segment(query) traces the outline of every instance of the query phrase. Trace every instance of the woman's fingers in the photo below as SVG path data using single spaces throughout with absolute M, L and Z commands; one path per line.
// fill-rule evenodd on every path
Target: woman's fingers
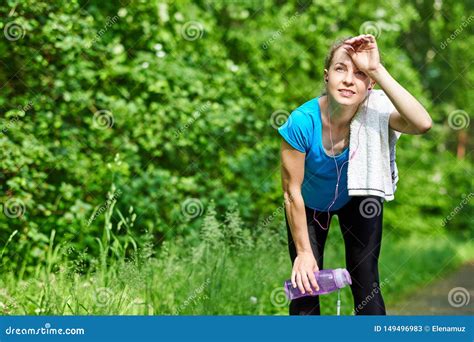
M 374 42 L 375 40 L 375 36 L 374 36 L 371 34 L 366 34 L 365 37 L 366 38 L 371 42 Z
M 362 44 L 363 44 L 365 43 L 360 41 L 357 41 L 347 44 L 347 46 L 350 50 L 355 52 L 358 48 L 359 49 Z
M 367 49 L 371 43 L 368 39 L 364 38 L 359 39 L 361 40 L 357 40 L 351 43 L 350 42 L 346 42 L 343 46 L 346 51 L 350 54 L 356 53 Z
M 344 42 L 346 43 L 353 46 L 357 47 L 363 44 L 367 43 L 371 43 L 375 42 L 375 37 L 372 35 L 368 34 L 366 35 L 360 35 L 347 40 Z
M 300 292 L 304 294 L 305 292 L 302 282 L 302 277 L 300 272 L 297 272 L 296 276 L 296 280 L 298 288 L 299 288 Z
M 317 291 L 319 291 L 319 287 L 317 283 L 316 278 L 313 272 L 312 272 L 308 274 L 309 280 L 313 288 Z
M 307 293 L 311 294 L 315 291 L 319 291 L 319 286 L 316 280 L 314 272 L 318 270 L 318 267 L 316 261 L 312 255 L 307 254 L 303 254 L 300 259 L 299 255 L 294 263 L 291 275 L 291 281 L 293 288 L 298 287 L 299 291 L 303 294 Z
M 355 43 L 359 41 L 360 41 L 361 37 L 362 36 L 356 36 L 358 37 L 354 37 L 347 40 L 345 41 L 351 44 Z
M 313 290 L 310 285 L 310 283 L 308 280 L 308 276 L 306 272 L 302 271 L 303 272 L 297 272 L 296 277 L 297 282 L 299 290 L 301 291 L 301 293 L 305 294 L 306 292 L 311 293 L 313 292 Z
M 351 46 L 344 46 L 344 50 L 345 49 L 347 53 L 351 54 L 356 52 L 354 48 Z
M 308 275 L 305 271 L 302 275 L 303 284 L 306 291 L 310 293 L 314 292 L 313 291 L 308 280 Z
M 349 39 L 349 41 L 353 41 L 363 39 L 367 39 L 372 40 L 376 38 L 373 35 L 369 34 L 362 34 L 364 35 L 360 35 Z

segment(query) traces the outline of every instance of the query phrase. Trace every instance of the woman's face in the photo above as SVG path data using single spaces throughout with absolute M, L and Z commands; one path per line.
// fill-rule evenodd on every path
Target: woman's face
M 364 73 L 358 70 L 350 57 L 347 53 L 344 48 L 340 47 L 335 51 L 329 70 L 325 69 L 325 73 L 327 92 L 335 101 L 342 105 L 352 106 L 360 104 L 366 97 L 368 88 L 373 86 L 371 79 Z

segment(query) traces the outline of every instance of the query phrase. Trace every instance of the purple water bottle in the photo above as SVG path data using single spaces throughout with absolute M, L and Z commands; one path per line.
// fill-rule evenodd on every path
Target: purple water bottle
M 350 274 L 346 269 L 339 268 L 333 270 L 329 269 L 321 270 L 315 272 L 314 274 L 317 282 L 319 286 L 319 290 L 317 291 L 311 286 L 313 293 L 311 294 L 308 292 L 302 293 L 298 287 L 293 288 L 291 281 L 291 279 L 286 281 L 284 285 L 286 296 L 291 300 L 305 296 L 315 296 L 329 293 L 337 290 L 344 287 L 348 284 L 350 285 L 352 284 Z

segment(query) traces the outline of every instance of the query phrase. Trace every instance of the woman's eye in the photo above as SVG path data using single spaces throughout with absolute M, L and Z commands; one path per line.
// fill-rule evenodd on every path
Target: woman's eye
M 365 73 L 361 72 L 363 71 L 358 71 L 357 74 L 364 77 L 366 76 Z
M 338 71 L 342 70 L 342 67 L 338 67 L 337 66 L 336 71 Z

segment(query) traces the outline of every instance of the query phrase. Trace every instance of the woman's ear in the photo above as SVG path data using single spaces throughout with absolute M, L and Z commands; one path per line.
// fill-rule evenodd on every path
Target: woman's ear
M 324 80 L 326 84 L 328 81 L 328 70 L 326 69 L 324 69 Z
M 373 89 L 375 87 L 376 83 L 375 81 L 371 81 L 371 83 L 369 85 L 368 89 L 369 91 Z

